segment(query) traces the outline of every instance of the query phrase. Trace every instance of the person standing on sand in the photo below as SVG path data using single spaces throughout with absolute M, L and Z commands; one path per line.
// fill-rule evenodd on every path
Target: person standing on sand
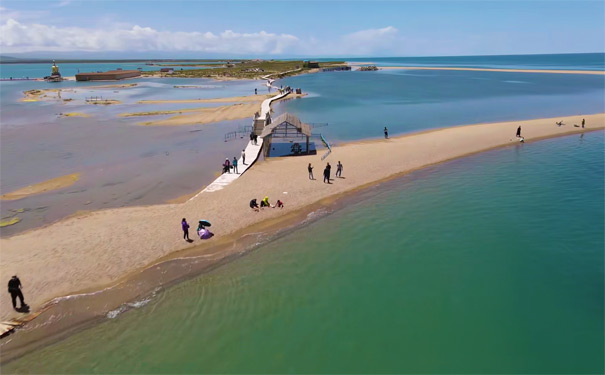
M 246 149 L 242 150 L 241 157 L 242 155 L 242 164 L 245 165 L 246 165 L 245 160 L 245 150 Z
M 324 182 L 325 184 L 327 179 L 327 183 L 330 184 L 330 175 L 331 167 L 329 163 L 328 162 L 324 170 Z
M 228 172 L 226 173 L 231 173 L 230 170 L 230 168 L 231 166 L 228 158 L 227 157 L 223 165 L 224 169 L 223 168 L 223 173 Z
M 190 227 L 185 218 L 183 218 L 182 221 L 182 228 L 184 235 L 183 233 L 183 238 L 188 241 L 190 240 L 189 235 L 189 231 L 188 233 L 189 227 Z
M 520 125 L 517 129 L 516 133 L 516 137 L 519 138 L 521 137 L 521 127 Z
M 338 161 L 337 168 L 335 176 L 337 177 L 341 177 L 342 172 L 343 168 L 343 166 L 340 161 Z
M 313 172 L 313 168 L 311 163 L 309 163 L 308 166 L 309 179 L 312 180 L 314 180 Z
M 384 135 L 385 139 L 388 139 L 388 130 L 386 126 L 384 129 Z
M 585 128 L 585 119 L 583 119 L 581 125 L 582 128 Z
M 8 281 L 8 291 L 11 295 L 13 308 L 18 311 L 16 305 L 16 301 L 18 297 L 20 300 L 20 308 L 21 310 L 29 306 L 24 302 L 24 297 L 21 290 L 22 285 L 18 277 L 15 275 Z
M 255 91 L 255 95 L 257 95 L 257 88 L 255 88 L 254 93 Z
M 233 168 L 234 172 L 234 173 L 239 174 L 238 167 L 238 162 L 236 158 L 237 157 L 234 157 L 232 163 Z

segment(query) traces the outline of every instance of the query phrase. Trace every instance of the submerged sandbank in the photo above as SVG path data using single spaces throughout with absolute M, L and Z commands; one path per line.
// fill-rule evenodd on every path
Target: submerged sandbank
M 180 114 L 166 119 L 137 123 L 138 125 L 153 126 L 172 126 L 185 125 L 204 124 L 222 121 L 231 120 L 242 119 L 254 116 L 255 113 L 258 112 L 259 102 L 251 102 L 247 103 L 240 103 L 226 106 L 170 111 L 161 111 L 157 113 L 152 112 L 139 114 L 123 114 L 124 117 L 135 116 L 149 116 L 165 114 L 186 112 L 188 114 Z
M 265 100 L 274 97 L 274 93 L 267 95 L 254 95 L 241 97 L 237 97 L 206 99 L 180 100 L 168 101 L 140 101 L 139 103 L 145 104 L 174 103 L 209 103 L 236 102 L 236 104 L 214 107 L 187 108 L 183 109 L 158 111 L 124 113 L 118 115 L 121 117 L 153 116 L 164 115 L 176 115 L 165 119 L 137 123 L 140 125 L 155 126 L 168 126 L 183 125 L 204 124 L 222 121 L 242 119 L 254 116 L 254 114 L 258 112 L 260 104 Z M 294 98 L 300 98 L 307 94 L 296 94 L 292 93 L 285 97 L 274 101 L 288 100 Z
M 197 246 L 209 248 L 235 233 L 246 233 L 246 227 L 271 220 L 276 220 L 293 211 L 302 209 L 328 198 L 351 192 L 429 165 L 502 146 L 520 144 L 514 135 L 518 125 L 522 125 L 522 133 L 527 143 L 542 138 L 577 133 L 605 128 L 605 114 L 596 114 L 511 122 L 471 125 L 433 130 L 394 138 L 358 142 L 336 147 L 324 162 L 319 155 L 271 159 L 258 163 L 243 176 L 221 190 L 199 195 L 185 203 L 114 209 L 93 212 L 66 219 L 51 225 L 0 240 L 1 250 L 0 272 L 4 274 L 18 274 L 26 286 L 26 298 L 34 310 L 54 297 L 104 287 L 173 253 Z M 182 240 L 180 221 L 185 216 L 193 226 L 201 218 L 212 221 L 215 236 L 211 241 L 188 243 Z M 267 209 L 255 213 L 248 208 L 250 198 L 262 198 L 266 194 L 272 203 L 281 198 L 287 206 L 284 210 Z M 343 179 L 335 179 L 332 184 L 321 183 L 321 172 L 326 161 L 334 165 L 340 160 L 344 165 Z M 5 319 L 16 315 L 10 308 L 10 303 L 0 305 L 0 318 Z M 308 180 L 307 163 L 314 163 L 317 180 Z M 581 123 L 582 117 L 586 119 L 587 129 L 573 126 Z M 567 125 L 557 126 L 554 122 L 562 120 Z
M 601 75 L 605 75 L 605 71 L 576 70 L 561 70 L 539 69 L 511 69 L 489 68 L 477 68 L 455 67 L 433 67 L 393 66 L 390 67 L 387 66 L 383 67 L 379 67 L 379 69 L 390 70 L 439 70 L 462 71 L 476 71 L 499 72 L 533 73 L 569 74 L 578 74 Z
M 67 187 L 72 185 L 80 179 L 80 172 L 67 175 L 58 177 L 38 183 L 7 193 L 1 195 L 0 200 L 16 200 L 28 197 L 33 195 L 42 193 Z M 71 114 L 64 114 L 67 116 Z M 76 115 L 75 113 L 70 115 Z

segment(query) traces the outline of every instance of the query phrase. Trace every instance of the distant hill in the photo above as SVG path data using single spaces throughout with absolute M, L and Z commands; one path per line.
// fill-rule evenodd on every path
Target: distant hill
M 43 62 L 48 60 L 43 59 L 27 57 L 22 57 L 8 56 L 0 55 L 0 63 L 13 63 L 34 62 Z

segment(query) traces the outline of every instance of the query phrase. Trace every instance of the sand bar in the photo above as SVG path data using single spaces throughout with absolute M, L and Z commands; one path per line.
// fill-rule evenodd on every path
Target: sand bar
M 200 99 L 169 100 L 143 100 L 136 102 L 139 104 L 171 104 L 194 103 L 229 103 L 234 102 L 240 103 L 251 102 L 260 102 L 271 97 L 275 96 L 275 92 L 271 94 L 252 95 L 246 96 L 230 97 L 222 98 Z M 292 98 L 305 96 L 307 94 L 300 94 L 290 93 L 287 98 Z
M 605 114 L 473 125 L 434 130 L 385 140 L 381 139 L 359 142 L 333 147 L 333 153 L 323 162 L 320 155 L 270 159 L 256 164 L 245 174 L 222 190 L 200 194 L 186 203 L 112 209 L 93 212 L 66 219 L 51 225 L 0 240 L 0 273 L 7 275 L 18 274 L 25 286 L 24 293 L 34 312 L 54 297 L 72 294 L 79 291 L 100 289 L 112 285 L 118 280 L 146 267 L 159 259 L 196 246 L 209 249 L 235 233 L 247 233 L 245 228 L 281 218 L 285 215 L 331 197 L 335 197 L 432 164 L 498 147 L 519 144 L 514 135 L 519 123 L 526 141 L 523 147 L 531 147 L 532 141 L 542 138 L 578 133 L 605 128 Z M 211 221 L 215 236 L 212 240 L 190 244 L 182 240 L 180 221 L 185 216 L 194 227 L 196 221 L 203 218 Z M 330 185 L 308 179 L 306 167 L 310 161 L 315 167 L 316 177 L 320 177 L 326 160 L 334 166 L 339 159 L 344 165 L 343 179 L 337 179 Z M 251 198 L 262 198 L 267 194 L 272 202 L 281 198 L 287 206 L 285 210 L 269 209 L 257 213 L 250 210 L 247 204 Z M 0 308 L 0 319 L 4 320 L 16 315 L 10 307 L 9 295 L 5 293 Z M 572 126 L 579 123 L 586 117 L 587 129 Z M 554 122 L 561 120 L 567 125 L 557 127 Z
M 199 109 L 189 114 L 183 114 L 160 120 L 138 123 L 139 125 L 154 126 L 176 126 L 183 125 L 204 124 L 221 121 L 241 119 L 251 117 L 258 111 L 258 102 L 235 104 L 227 106 L 214 107 Z M 187 110 L 175 111 L 178 112 L 190 112 Z
M 68 113 L 61 113 L 60 116 L 65 117 L 91 117 L 91 115 L 86 113 L 78 112 L 72 112 Z
M 476 71 L 499 72 L 535 73 L 567 74 L 577 74 L 600 75 L 605 75 L 605 71 L 576 70 L 557 70 L 535 69 L 509 69 L 487 68 L 476 68 L 454 67 L 403 67 L 399 66 L 395 67 L 387 67 L 385 66 L 378 69 L 391 70 L 439 70 L 462 71 Z
M 28 197 L 29 196 L 63 188 L 73 185 L 80 177 L 80 172 L 58 177 L 35 184 L 4 194 L 0 196 L 0 200 L 16 200 Z

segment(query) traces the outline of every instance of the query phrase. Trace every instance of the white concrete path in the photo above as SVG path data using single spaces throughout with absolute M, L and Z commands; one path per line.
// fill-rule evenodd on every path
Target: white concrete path
M 245 149 L 246 161 L 246 165 L 244 165 L 241 155 L 238 159 L 238 169 L 239 173 L 224 173 L 204 189 L 188 200 L 192 200 L 196 198 L 201 194 L 206 192 L 208 193 L 220 190 L 234 181 L 242 175 L 246 171 L 247 171 L 258 158 L 262 149 L 263 139 L 259 137 L 256 145 L 251 142 L 248 143 Z M 288 95 L 290 93 L 286 92 L 264 100 L 261 105 L 261 115 L 256 119 L 266 120 L 266 116 L 270 111 L 271 102 L 282 98 Z M 231 163 L 233 159 L 229 159 Z

